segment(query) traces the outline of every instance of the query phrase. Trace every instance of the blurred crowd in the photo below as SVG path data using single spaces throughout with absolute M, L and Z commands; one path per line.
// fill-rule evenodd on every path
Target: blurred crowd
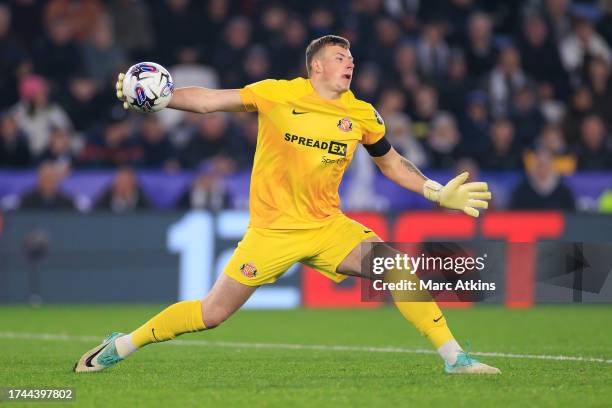
M 494 171 L 525 171 L 525 182 L 517 188 L 512 204 L 517 208 L 574 208 L 572 193 L 563 183 L 562 176 L 578 171 L 612 171 L 612 79 L 612 1 L 529 0 L 519 1 L 470 0 L 341 0 L 337 1 L 189 0 L 38 0 L 0 1 L 0 167 L 13 169 L 38 168 L 39 186 L 22 204 L 44 202 L 44 184 L 56 184 L 73 169 L 117 169 L 116 183 L 138 190 L 134 169 L 193 170 L 199 175 L 183 204 L 188 207 L 199 200 L 207 207 L 227 208 L 229 204 L 220 181 L 226 174 L 250 170 L 257 137 L 257 115 L 243 113 L 198 115 L 169 110 L 146 115 L 125 112 L 114 96 L 115 76 L 137 61 L 152 60 L 169 68 L 177 87 L 194 85 L 215 88 L 238 88 L 261 79 L 305 76 L 304 49 L 311 39 L 331 33 L 349 38 L 357 69 L 351 86 L 356 96 L 374 104 L 386 121 L 387 136 L 396 149 L 423 169 L 462 169 Z M 374 169 L 360 151 L 350 171 L 355 183 L 347 203 L 350 208 L 384 207 L 366 187 Z M 114 186 L 102 203 L 107 207 L 127 205 L 113 198 Z M 128 206 L 138 207 L 138 198 L 131 197 Z M 205 199 L 192 192 L 205 191 Z

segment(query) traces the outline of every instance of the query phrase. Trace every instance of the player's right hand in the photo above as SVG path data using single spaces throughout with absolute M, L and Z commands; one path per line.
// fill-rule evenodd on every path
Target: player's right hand
M 118 74 L 116 85 L 116 95 L 118 99 L 122 102 L 122 105 L 125 110 L 129 109 L 129 105 L 127 101 L 126 102 L 125 97 L 123 93 L 123 80 L 125 76 L 126 75 L 122 72 Z

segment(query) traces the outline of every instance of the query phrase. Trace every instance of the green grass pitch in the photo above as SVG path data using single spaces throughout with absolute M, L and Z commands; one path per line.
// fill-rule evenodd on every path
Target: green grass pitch
M 476 307 L 472 309 L 446 311 L 448 323 L 460 341 L 470 340 L 474 351 L 524 355 L 575 356 L 603 359 L 598 361 L 550 360 L 502 356 L 478 358 L 502 369 L 502 376 L 450 376 L 442 374 L 442 364 L 436 354 L 405 352 L 411 349 L 429 349 L 429 344 L 394 309 L 357 310 L 241 311 L 221 327 L 212 331 L 180 336 L 181 342 L 148 346 L 119 365 L 101 373 L 76 375 L 71 371 L 73 364 L 83 352 L 98 342 L 84 336 L 103 336 L 112 331 L 130 331 L 164 306 L 44 306 L 36 310 L 21 306 L 0 306 L 0 387 L 75 387 L 76 402 L 43 406 L 107 406 L 290 407 L 381 407 L 430 406 L 434 407 L 477 406 L 610 406 L 612 399 L 612 306 L 542 306 L 529 310 L 509 310 L 499 307 Z M 354 346 L 402 348 L 398 351 L 382 352 L 360 350 Z M 43 334 L 66 335 L 45 339 Z

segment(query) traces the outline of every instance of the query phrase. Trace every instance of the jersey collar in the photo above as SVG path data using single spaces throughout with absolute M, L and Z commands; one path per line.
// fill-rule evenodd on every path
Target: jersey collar
M 352 92 L 349 90 L 343 93 L 339 99 L 335 100 L 328 99 L 324 98 L 317 93 L 312 84 L 309 78 L 302 78 L 304 81 L 309 94 L 311 94 L 316 98 L 325 103 L 326 103 L 343 108 L 347 108 L 350 104 L 350 101 L 353 96 Z

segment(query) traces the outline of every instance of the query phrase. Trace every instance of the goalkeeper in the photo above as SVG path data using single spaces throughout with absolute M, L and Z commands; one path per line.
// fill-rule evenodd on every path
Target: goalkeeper
M 397 184 L 447 208 L 456 209 L 474 217 L 479 215 L 478 209 L 485 209 L 491 195 L 485 182 L 467 183 L 467 172 L 457 176 L 444 186 L 427 178 L 409 161 L 398 154 L 386 139 L 384 122 L 372 105 L 356 98 L 349 89 L 355 66 L 351 55 L 349 41 L 341 37 L 329 35 L 311 41 L 306 50 L 307 77 L 288 80 L 264 80 L 239 89 L 217 90 L 195 87 L 177 88 L 168 107 L 197 113 L 255 111 L 259 114 L 259 129 L 250 187 L 250 225 L 227 265 L 209 293 L 201 300 L 183 301 L 171 305 L 129 334 L 113 333 L 100 344 L 84 354 L 75 365 L 75 372 L 95 372 L 110 367 L 145 345 L 170 340 L 181 334 L 211 329 L 220 325 L 245 303 L 260 285 L 272 283 L 296 262 L 308 265 L 338 283 L 348 276 L 369 276 L 361 268 L 361 242 L 382 242 L 372 230 L 347 217 L 340 211 L 338 187 L 358 145 L 362 144 L 383 174 Z M 423 302 L 396 302 L 397 308 L 432 344 L 442 358 L 446 373 L 473 373 L 496 374 L 499 370 L 478 361 L 463 351 L 453 336 L 437 304 L 432 300 Z M 116 95 L 123 101 L 120 73 Z

